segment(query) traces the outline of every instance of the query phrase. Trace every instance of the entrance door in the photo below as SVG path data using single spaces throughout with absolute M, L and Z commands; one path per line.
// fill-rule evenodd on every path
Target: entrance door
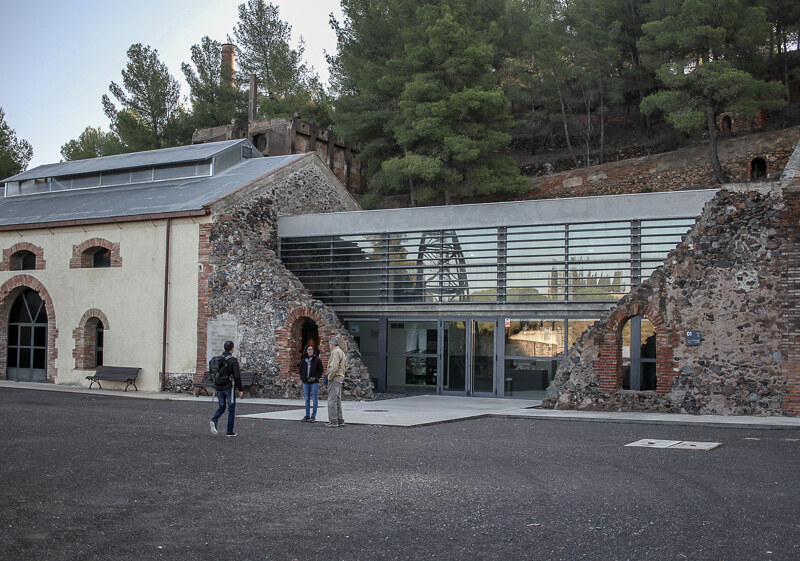
M 443 337 L 441 357 L 443 361 L 438 371 L 442 372 L 440 392 L 464 395 L 493 395 L 495 386 L 495 321 L 481 321 L 465 319 L 466 320 L 442 320 L 441 331 Z
M 47 317 L 43 301 L 33 289 L 25 289 L 17 298 L 12 306 L 9 319 L 8 332 L 7 379 L 21 381 L 46 382 L 47 328 Z
M 468 347 L 467 337 L 468 333 L 467 329 L 468 321 L 448 321 L 444 320 L 441 331 L 443 335 L 443 363 L 439 369 L 442 374 L 440 391 L 444 393 L 454 393 L 465 394 L 466 390 Z
M 475 394 L 494 395 L 495 351 L 495 321 L 472 321 L 472 339 L 471 343 L 472 351 L 472 375 L 470 393 Z

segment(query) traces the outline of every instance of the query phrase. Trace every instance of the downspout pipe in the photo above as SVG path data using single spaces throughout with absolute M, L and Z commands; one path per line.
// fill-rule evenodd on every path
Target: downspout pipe
M 166 371 L 167 349 L 168 321 L 168 308 L 169 290 L 170 268 L 170 258 L 171 218 L 166 218 L 165 262 L 164 295 L 162 346 L 162 360 L 160 378 L 160 391 L 166 391 Z

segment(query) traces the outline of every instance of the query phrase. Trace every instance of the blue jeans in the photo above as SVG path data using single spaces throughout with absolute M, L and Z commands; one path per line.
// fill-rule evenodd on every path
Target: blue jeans
M 226 434 L 233 434 L 235 414 L 235 401 L 233 398 L 233 389 L 229 390 L 217 390 L 217 397 L 219 406 L 215 414 L 212 419 L 215 425 L 226 410 L 226 404 L 228 411 L 228 418 Z
M 311 417 L 315 418 L 317 413 L 318 402 L 319 382 L 314 383 L 303 383 L 303 392 L 305 400 L 305 413 L 306 417 Z M 310 408 L 310 400 L 313 395 L 313 413 L 309 414 Z

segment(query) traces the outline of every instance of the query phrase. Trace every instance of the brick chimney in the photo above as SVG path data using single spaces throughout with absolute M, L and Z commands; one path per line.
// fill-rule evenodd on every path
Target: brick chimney
M 235 47 L 233 44 L 226 43 L 221 45 L 221 84 L 227 83 L 232 87 L 234 87 L 234 69 Z

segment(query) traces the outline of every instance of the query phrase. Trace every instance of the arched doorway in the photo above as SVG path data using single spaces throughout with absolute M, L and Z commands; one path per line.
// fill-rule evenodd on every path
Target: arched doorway
M 622 332 L 622 388 L 637 391 L 655 391 L 657 387 L 656 365 L 657 361 L 656 340 L 656 334 L 653 324 L 641 315 L 633 316 L 623 327 Z
M 721 120 L 721 132 L 724 134 L 730 134 L 732 130 L 732 120 L 730 116 L 724 115 Z
M 19 381 L 47 382 L 46 366 L 47 362 L 48 320 L 44 301 L 34 289 L 26 288 L 17 297 L 12 305 L 8 320 L 7 355 L 7 379 Z
M 302 351 L 305 346 L 311 344 L 317 353 L 318 355 L 320 341 L 318 325 L 314 321 L 306 317 L 301 319 L 299 338 L 298 356 L 302 355 Z
M 751 161 L 750 170 L 750 179 L 754 181 L 758 180 L 765 179 L 767 175 L 767 164 L 764 158 L 756 157 Z

